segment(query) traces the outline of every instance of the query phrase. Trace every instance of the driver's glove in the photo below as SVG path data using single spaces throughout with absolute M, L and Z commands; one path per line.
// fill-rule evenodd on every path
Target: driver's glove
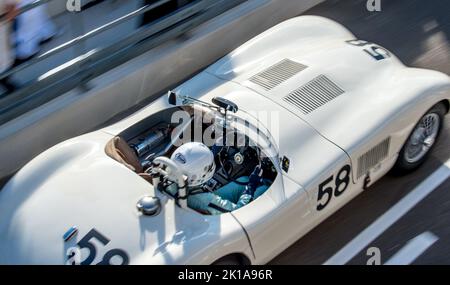
M 258 165 L 252 173 L 249 178 L 249 182 L 243 194 L 247 194 L 253 197 L 255 192 L 258 187 L 262 184 L 263 180 L 262 175 L 263 177 L 263 171 L 261 167 L 261 166 Z

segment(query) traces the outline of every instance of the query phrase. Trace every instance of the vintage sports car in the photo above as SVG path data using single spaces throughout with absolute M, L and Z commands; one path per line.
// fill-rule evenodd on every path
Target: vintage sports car
M 405 67 L 391 52 L 376 44 L 358 39 L 338 23 L 317 16 L 303 16 L 283 22 L 251 40 L 177 88 L 139 111 L 112 126 L 64 142 L 44 152 L 25 166 L 11 179 L 0 193 L 0 264 L 265 264 L 391 170 L 400 173 L 411 172 L 423 163 L 439 136 L 450 101 L 450 80 L 447 75 L 434 71 Z

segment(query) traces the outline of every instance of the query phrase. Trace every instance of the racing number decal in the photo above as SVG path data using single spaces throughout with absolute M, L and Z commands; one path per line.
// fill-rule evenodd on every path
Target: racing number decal
M 88 249 L 89 253 L 88 257 L 82 262 L 81 261 L 81 265 L 91 265 L 94 260 L 97 254 L 97 251 L 95 246 L 92 242 L 93 239 L 97 239 L 100 243 L 106 246 L 109 242 L 110 240 L 94 229 L 93 229 L 85 235 L 77 244 L 81 250 L 85 248 Z
M 340 195 L 344 193 L 344 192 L 348 187 L 350 183 L 350 180 L 351 168 L 348 164 L 341 169 L 336 178 L 336 182 L 335 197 L 339 197 Z
M 318 202 L 317 206 L 317 210 L 320 211 L 326 208 L 329 203 L 334 195 L 334 197 L 338 197 L 344 193 L 348 187 L 350 183 L 350 179 L 351 169 L 350 165 L 346 165 L 339 171 L 336 177 L 332 176 L 327 179 L 319 185 L 318 192 L 318 196 L 317 200 Z M 331 184 L 334 180 L 334 185 Z
M 92 241 L 95 239 L 105 246 L 111 241 L 96 230 L 93 229 L 85 235 L 77 244 L 80 250 L 83 249 L 88 249 L 89 253 L 88 257 L 83 261 L 77 264 L 84 265 L 91 265 L 95 259 L 97 255 L 97 250 L 95 245 Z M 118 249 L 112 249 L 105 254 L 102 259 L 97 265 L 111 265 L 111 260 L 115 257 L 120 257 L 121 261 L 121 265 L 129 265 L 129 258 L 127 254 L 124 250 Z M 71 250 L 68 254 L 68 261 L 72 260 L 71 265 L 77 265 L 76 259 L 77 251 Z
M 364 40 L 348 40 L 347 43 L 358 47 L 365 47 L 363 50 L 377 61 L 383 60 L 391 57 L 391 55 L 388 50 L 384 48 Z

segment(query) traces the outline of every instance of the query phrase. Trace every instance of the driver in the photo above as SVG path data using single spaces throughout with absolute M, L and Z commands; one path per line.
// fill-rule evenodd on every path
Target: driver
M 187 176 L 188 180 L 188 194 L 187 203 L 190 208 L 203 213 L 214 215 L 218 215 L 238 209 L 250 203 L 252 200 L 257 198 L 265 192 L 269 186 L 265 184 L 262 177 L 263 172 L 260 166 L 257 166 L 253 172 L 249 177 L 244 176 L 236 180 L 225 185 L 214 192 L 210 192 L 203 187 L 213 176 L 215 172 L 214 156 L 211 150 L 204 144 L 195 142 L 187 143 L 180 147 L 172 154 L 171 158 L 179 167 L 183 174 Z M 168 189 L 171 194 L 176 195 L 176 189 Z

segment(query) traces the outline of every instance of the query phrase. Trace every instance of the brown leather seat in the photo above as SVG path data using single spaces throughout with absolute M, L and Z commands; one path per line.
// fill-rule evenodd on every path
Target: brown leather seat
M 106 154 L 113 159 L 121 163 L 127 167 L 131 170 L 137 173 L 141 177 L 152 184 L 152 178 L 149 174 L 145 173 L 143 168 L 141 165 L 137 156 L 133 150 L 122 137 L 117 136 L 108 142 L 105 148 Z M 197 210 L 200 214 L 207 215 L 211 214 L 206 211 Z
M 144 170 L 137 156 L 133 150 L 127 143 L 123 138 L 118 136 L 113 139 L 107 143 L 105 150 L 106 154 L 115 160 L 121 163 L 130 169 L 138 174 L 147 181 L 151 181 L 151 176 L 144 172 Z

